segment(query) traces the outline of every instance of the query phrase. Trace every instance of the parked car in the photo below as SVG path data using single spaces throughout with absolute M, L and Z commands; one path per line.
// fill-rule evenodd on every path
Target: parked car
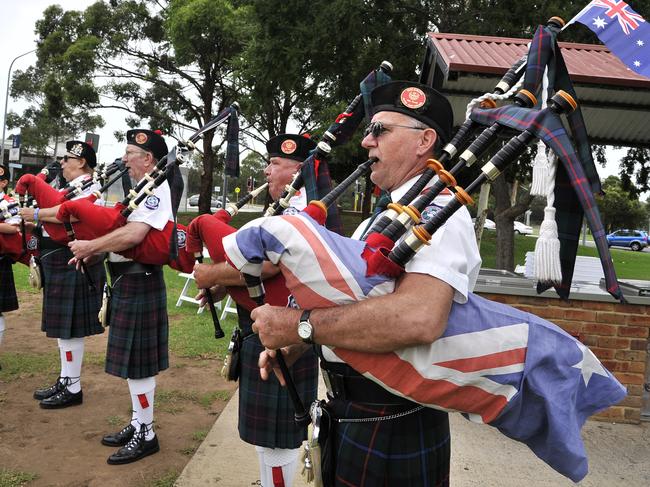
M 611 233 L 606 236 L 608 244 L 608 246 L 617 246 L 628 247 L 634 251 L 639 251 L 648 246 L 648 234 L 642 230 L 619 229 Z
M 494 230 L 496 229 L 496 225 L 494 221 L 491 220 L 486 218 L 483 225 L 483 228 L 489 230 Z M 472 222 L 475 222 L 475 218 L 474 219 L 473 217 Z
M 198 205 L 199 197 L 198 193 L 188 198 L 188 206 L 193 207 L 197 207 Z M 217 198 L 213 197 L 211 199 L 211 208 L 215 208 L 218 209 L 222 207 L 222 197 Z M 228 198 L 225 199 L 228 204 L 230 202 Z
M 533 230 L 532 227 L 523 223 L 518 221 L 514 221 L 514 232 L 520 235 L 531 235 Z

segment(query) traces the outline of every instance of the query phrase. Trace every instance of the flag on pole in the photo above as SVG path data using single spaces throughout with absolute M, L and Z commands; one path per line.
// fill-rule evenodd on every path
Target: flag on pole
M 566 25 L 577 21 L 583 24 L 593 31 L 606 46 L 626 65 L 635 72 L 646 77 L 650 77 L 650 26 L 641 15 L 637 13 L 626 3 L 622 0 L 593 0 Z

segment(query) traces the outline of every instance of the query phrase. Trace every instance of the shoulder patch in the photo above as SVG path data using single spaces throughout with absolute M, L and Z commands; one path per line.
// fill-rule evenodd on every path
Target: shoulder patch
M 37 249 L 38 247 L 38 241 L 37 237 L 32 235 L 27 242 L 27 249 L 32 250 L 32 251 Z
M 156 210 L 159 206 L 160 200 L 157 196 L 153 195 L 150 195 L 146 198 L 145 203 L 145 207 L 151 210 Z
M 187 235 L 185 230 L 177 229 L 177 244 L 179 249 L 181 248 L 185 248 L 186 244 Z
M 283 211 L 283 215 L 296 215 L 301 212 L 300 211 L 294 207 L 288 207 Z
M 434 204 L 431 204 L 424 209 L 422 213 L 422 222 L 425 223 L 429 221 L 442 207 L 438 205 Z

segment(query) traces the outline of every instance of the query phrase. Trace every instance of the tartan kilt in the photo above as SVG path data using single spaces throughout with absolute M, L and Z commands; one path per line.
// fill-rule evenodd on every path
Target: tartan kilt
M 41 261 L 43 273 L 43 297 L 41 330 L 45 332 L 47 337 L 66 339 L 83 337 L 103 333 L 103 328 L 98 319 L 98 313 L 101 307 L 102 293 L 106 277 L 104 266 L 102 260 L 87 268 L 95 286 L 95 291 L 90 290 L 86 277 L 73 266 L 68 265 L 68 261 L 74 256 L 66 246 L 56 250 L 49 249 L 42 252 Z
M 137 379 L 151 377 L 168 368 L 169 364 L 168 353 L 168 323 L 166 289 L 161 267 L 155 267 L 153 273 L 124 274 L 115 279 L 111 291 L 109 329 L 105 371 L 109 374 L 124 378 Z
M 18 304 L 12 267 L 13 261 L 8 257 L 0 255 L 0 314 L 3 312 L 13 311 L 18 309 Z
M 238 306 L 239 323 L 245 337 L 242 345 L 241 356 L 241 369 L 239 381 L 239 404 L 238 427 L 241 439 L 248 443 L 262 447 L 291 449 L 298 448 L 307 437 L 307 427 L 299 427 L 294 420 L 295 411 L 285 387 L 281 387 L 275 376 L 264 382 L 260 377 L 258 365 L 259 354 L 265 349 L 256 334 L 250 334 L 252 323 L 249 312 Z M 304 405 L 308 407 L 317 398 L 318 364 L 317 355 L 310 349 L 290 368 L 291 374 Z
M 447 413 L 429 408 L 425 408 L 402 417 L 381 421 L 346 423 L 331 422 L 333 425 L 329 432 L 329 444 L 327 449 L 333 457 L 334 469 L 333 481 L 324 485 L 328 486 L 398 486 L 410 487 L 421 486 L 440 487 L 449 485 L 450 453 L 451 440 Z M 382 406 L 357 403 L 334 398 L 325 407 L 333 418 L 365 418 L 391 415 L 418 407 L 415 403 L 411 406 Z M 329 460 L 323 456 L 323 469 L 327 468 L 325 464 Z

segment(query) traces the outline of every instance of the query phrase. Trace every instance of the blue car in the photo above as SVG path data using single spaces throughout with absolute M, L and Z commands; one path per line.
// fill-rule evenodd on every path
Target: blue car
M 628 247 L 634 251 L 639 251 L 648 246 L 648 234 L 642 230 L 635 230 L 621 229 L 607 235 L 608 246 L 617 246 Z

